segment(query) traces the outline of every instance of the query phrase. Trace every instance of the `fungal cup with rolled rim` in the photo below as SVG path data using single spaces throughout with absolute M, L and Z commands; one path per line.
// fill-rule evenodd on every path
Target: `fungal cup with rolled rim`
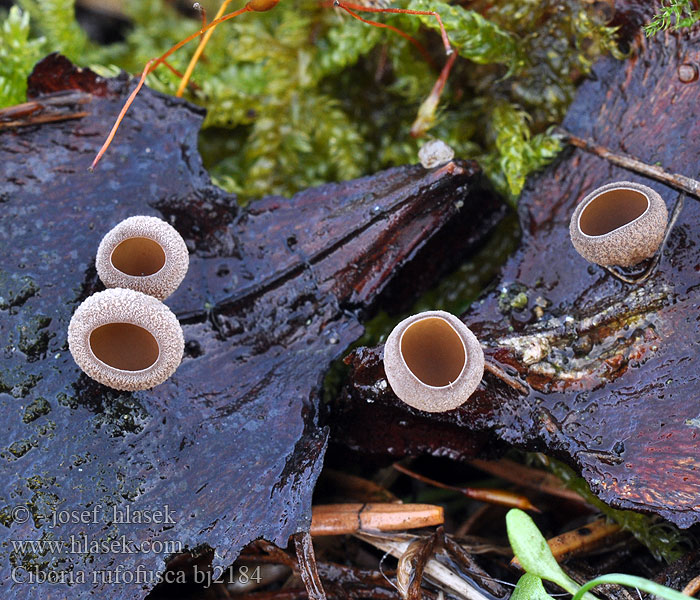
M 159 218 L 150 216 L 133 216 L 122 221 L 106 234 L 99 245 L 96 258 L 96 264 L 98 275 L 106 287 L 132 289 L 163 300 L 173 293 L 185 277 L 189 264 L 189 256 L 185 242 L 173 227 Z
M 459 318 L 444 311 L 427 311 L 409 317 L 398 324 L 387 338 L 384 350 L 384 368 L 389 383 L 396 396 L 410 406 L 428 412 L 442 412 L 454 409 L 465 403 L 474 391 L 483 377 L 484 365 L 484 355 L 478 340 Z
M 570 237 L 577 252 L 587 260 L 602 266 L 616 266 L 630 267 L 655 254 L 663 240 L 668 220 L 668 213 L 665 203 L 659 194 L 647 186 L 636 183 L 623 181 L 608 184 L 598 188 L 586 196 L 578 205 L 571 219 L 570 226 Z
M 153 297 L 133 290 L 114 288 L 93 294 L 82 303 L 75 312 L 68 327 L 68 339 L 69 349 L 78 366 L 91 378 L 114 389 L 128 391 L 149 389 L 161 383 L 173 374 L 181 362 L 184 351 L 184 338 L 182 329 L 175 315 L 161 302 Z

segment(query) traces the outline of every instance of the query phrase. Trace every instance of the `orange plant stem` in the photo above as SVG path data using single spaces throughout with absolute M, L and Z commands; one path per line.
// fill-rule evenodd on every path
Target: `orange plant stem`
M 146 76 L 161 64 L 165 63 L 166 59 L 179 49 L 185 45 L 221 23 L 228 20 L 236 17 L 243 13 L 252 11 L 248 4 L 240 9 L 214 20 L 205 27 L 187 37 L 176 44 L 158 58 L 148 61 L 142 73 L 139 83 L 136 88 L 131 94 L 124 105 L 110 133 L 88 170 L 92 172 L 104 154 L 111 143 L 125 115 L 144 83 Z
M 194 69 L 202 54 L 209 40 L 213 34 L 214 29 L 209 29 L 203 36 L 192 57 L 182 78 L 176 93 L 176 97 L 181 97 L 190 79 Z M 221 5 L 216 15 L 214 20 L 218 19 L 223 15 L 226 8 L 232 0 L 224 0 Z M 206 27 L 206 13 L 202 7 L 202 17 L 204 21 L 202 27 Z
M 381 7 L 373 7 L 360 5 L 352 3 L 346 3 L 339 0 L 335 0 L 334 4 L 346 10 L 351 9 L 362 12 L 384 13 L 401 14 L 417 15 L 434 16 L 439 24 L 442 39 L 445 49 L 447 55 L 453 54 L 453 50 L 450 43 L 441 18 L 437 12 L 431 11 L 417 11 L 408 9 Z
M 399 29 L 391 25 L 366 19 L 351 10 L 353 8 L 359 10 L 367 10 L 367 7 L 361 7 L 357 9 L 355 5 L 346 4 L 337 0 L 334 3 L 335 6 L 344 10 L 354 18 L 366 24 L 381 28 L 385 28 L 395 32 L 414 45 L 419 51 L 427 62 L 432 66 L 434 66 L 433 60 L 422 45 L 413 37 Z M 369 11 L 373 13 L 377 11 Z

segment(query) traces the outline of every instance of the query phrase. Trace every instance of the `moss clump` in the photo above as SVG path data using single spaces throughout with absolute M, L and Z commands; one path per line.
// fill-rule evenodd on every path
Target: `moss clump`
M 617 53 L 613 30 L 592 3 L 581 0 L 563 3 L 558 0 L 478 0 L 465 7 L 440 0 L 397 0 L 395 7 L 438 11 L 459 56 L 439 106 L 424 103 L 446 58 L 434 16 L 375 15 L 376 19 L 405 30 L 425 46 L 434 64 L 430 65 L 407 40 L 390 31 L 371 27 L 313 0 L 282 2 L 267 13 L 247 13 L 220 26 L 213 34 L 185 97 L 209 109 L 201 142 L 204 160 L 220 185 L 249 199 L 266 194 L 289 194 L 324 181 L 348 179 L 392 165 L 415 162 L 420 142 L 409 135 L 420 106 L 421 127 L 454 147 L 458 156 L 478 158 L 501 191 L 513 199 L 519 194 L 527 174 L 547 163 L 559 151 L 559 140 L 547 130 L 562 119 L 578 81 L 589 72 L 593 61 L 606 52 Z M 0 98 L 0 103 L 16 102 L 23 89 L 20 84 L 38 53 L 59 50 L 80 64 L 93 66 L 105 74 L 114 74 L 118 66 L 136 74 L 151 59 L 196 30 L 199 22 L 178 13 L 161 0 L 127 0 L 123 8 L 134 23 L 124 42 L 100 49 L 89 42 L 72 18 L 73 2 L 19 0 L 31 16 L 36 38 L 28 40 L 26 16 L 15 10 L 7 20 L 21 23 L 11 40 L 28 59 L 12 67 L 12 92 Z M 174 94 L 179 79 L 163 66 L 147 78 L 151 87 Z M 170 57 L 171 66 L 183 72 L 196 46 L 195 42 Z M 211 15 L 219 2 L 204 2 Z
M 675 31 L 682 28 L 691 27 L 700 20 L 700 8 L 696 8 L 697 4 L 694 0 L 668 0 L 663 3 L 658 12 L 644 28 L 646 35 L 650 37 L 661 31 L 670 30 Z

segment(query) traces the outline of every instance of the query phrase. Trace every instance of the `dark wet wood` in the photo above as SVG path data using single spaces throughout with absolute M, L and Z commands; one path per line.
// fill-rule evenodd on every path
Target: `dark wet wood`
M 586 263 L 574 250 L 568 236 L 568 221 L 578 201 L 593 188 L 614 180 L 638 181 L 657 189 L 671 210 L 681 194 L 676 189 L 626 170 L 584 150 L 568 148 L 544 174 L 530 178 L 520 201 L 522 245 L 504 267 L 495 288 L 472 306 L 463 318 L 485 346 L 485 354 L 525 382 L 532 390 L 524 398 L 488 374 L 465 407 L 440 415 L 423 414 L 400 403 L 388 387 L 382 367 L 382 348 L 360 348 L 347 359 L 352 368 L 351 380 L 337 406 L 337 440 L 358 450 L 400 456 L 423 453 L 462 458 L 476 455 L 486 442 L 500 442 L 555 455 L 576 466 L 600 498 L 613 506 L 658 513 L 684 528 L 700 520 L 700 201 L 688 196 L 654 273 L 641 284 L 624 283 L 602 268 Z M 566 130 L 615 151 L 697 180 L 700 161 L 700 83 L 679 80 L 679 65 L 700 62 L 699 28 L 687 33 L 636 39 L 637 51 L 627 61 L 603 60 L 594 68 L 594 76 L 582 85 L 563 125 Z M 528 298 L 521 309 L 510 303 L 521 292 Z M 636 8 L 627 24 L 642 21 Z
M 96 174 L 86 171 L 134 81 L 102 79 L 53 55 L 37 67 L 28 85 L 36 100 L 67 88 L 92 94 L 85 119 L 0 132 L 0 189 L 1 217 L 0 326 L 4 349 L 0 366 L 0 586 L 15 598 L 34 597 L 38 586 L 12 582 L 11 567 L 21 565 L 88 579 L 67 591 L 65 586 L 41 587 L 42 599 L 74 597 L 89 591 L 103 598 L 143 598 L 171 554 L 196 549 L 199 554 L 213 547 L 213 567 L 230 566 L 245 543 L 261 537 L 285 546 L 291 534 L 309 529 L 312 493 L 322 462 L 329 432 L 320 419 L 320 392 L 326 368 L 363 332 L 360 315 L 371 313 L 377 300 L 404 265 L 418 263 L 435 278 L 442 270 L 425 268 L 438 247 L 446 247 L 438 257 L 445 269 L 482 239 L 503 214 L 503 204 L 487 189 L 476 163 L 456 161 L 429 172 L 419 167 L 396 168 L 367 178 L 305 191 L 291 199 L 268 197 L 241 211 L 234 197 L 211 185 L 196 148 L 202 111 L 182 101 L 146 90 L 140 94 Z M 78 370 L 66 348 L 66 328 L 78 303 L 101 287 L 93 263 L 101 236 L 121 220 L 137 213 L 166 218 L 184 237 L 191 253 L 190 269 L 183 284 L 167 302 L 183 324 L 187 355 L 173 378 L 150 392 L 120 393 L 93 382 Z M 169 542 L 163 553 L 78 552 L 62 555 L 21 552 L 11 555 L 8 539 L 68 539 L 83 532 L 90 541 Z M 113 506 L 123 514 L 128 505 L 131 511 L 168 510 L 171 523 L 116 523 L 110 517 Z M 79 511 L 96 509 L 96 518 L 51 529 L 49 517 L 57 511 Z M 113 584 L 93 574 L 131 571 L 143 568 L 147 581 Z M 31 519 L 21 524 L 11 508 L 25 506 Z M 412 292 L 431 282 L 427 276 Z

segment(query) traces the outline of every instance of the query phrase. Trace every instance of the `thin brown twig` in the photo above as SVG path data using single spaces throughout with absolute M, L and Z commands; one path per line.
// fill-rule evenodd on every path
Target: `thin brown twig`
M 589 553 L 594 550 L 608 545 L 612 536 L 620 535 L 621 527 L 615 523 L 608 522 L 604 517 L 570 531 L 565 532 L 547 540 L 548 544 L 553 555 L 558 562 L 565 562 L 574 557 Z
M 672 187 L 688 193 L 696 198 L 700 198 L 700 182 L 684 175 L 668 172 L 658 165 L 650 165 L 630 156 L 616 153 L 592 141 L 577 136 L 563 129 L 557 130 L 569 144 L 592 153 L 617 165 L 667 184 Z
M 76 110 L 76 106 L 88 104 L 92 99 L 92 94 L 81 92 L 57 93 L 24 103 L 0 109 L 0 130 L 12 128 L 82 118 L 90 113 L 83 110 Z
M 515 378 L 509 375 L 499 366 L 487 359 L 485 359 L 484 365 L 484 369 L 508 385 L 521 393 L 526 395 L 529 394 L 529 389 L 523 384 Z
M 91 114 L 82 110 L 82 112 L 71 113 L 63 114 L 41 115 L 13 121 L 4 122 L 0 122 L 0 130 L 48 123 L 79 119 Z
M 488 461 L 480 459 L 471 459 L 470 464 L 490 474 L 537 491 L 578 503 L 585 503 L 584 499 L 576 492 L 566 487 L 560 479 L 551 473 L 523 465 L 507 459 L 501 459 L 497 461 Z
M 423 574 L 427 563 L 439 547 L 441 537 L 440 532 L 444 533 L 443 528 L 439 527 L 434 534 L 423 540 L 418 540 L 413 544 L 419 544 L 412 553 L 412 544 L 406 552 L 410 564 L 413 568 L 409 578 L 409 583 L 407 587 L 405 597 L 409 600 L 421 600 L 422 596 L 421 590 L 423 579 Z M 402 556 L 399 562 L 399 568 L 397 568 L 397 583 L 398 581 L 398 574 L 401 570 L 401 565 L 404 560 Z
M 439 488 L 455 491 L 461 493 L 467 497 L 481 501 L 508 507 L 516 507 L 525 510 L 531 510 L 537 512 L 541 512 L 524 496 L 501 490 L 489 489 L 465 488 L 454 486 L 437 481 L 412 471 L 405 467 L 397 463 L 393 465 L 396 470 L 420 481 Z
M 311 536 L 308 532 L 303 532 L 292 535 L 294 541 L 299 567 L 299 573 L 304 584 L 307 590 L 309 600 L 327 600 L 326 594 L 319 576 Z
M 683 594 L 693 597 L 697 595 L 700 590 L 700 574 L 686 584 L 682 591 Z

